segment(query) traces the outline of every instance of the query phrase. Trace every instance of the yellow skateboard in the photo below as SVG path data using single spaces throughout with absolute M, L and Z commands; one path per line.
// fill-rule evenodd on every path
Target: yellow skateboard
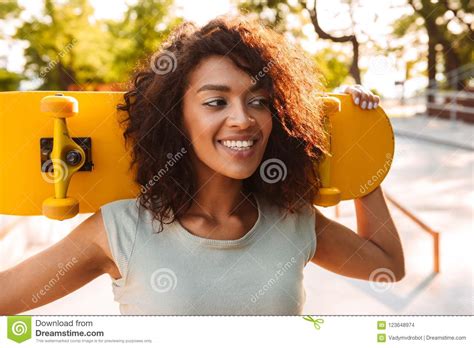
M 394 152 L 394 134 L 388 117 L 380 106 L 376 109 L 364 110 L 354 104 L 350 95 L 346 94 L 329 94 L 324 100 L 324 106 L 326 117 L 326 127 L 330 135 L 330 148 L 331 156 L 327 156 L 318 167 L 322 187 L 314 200 L 314 204 L 326 207 L 335 205 L 342 200 L 348 200 L 358 198 L 367 195 L 379 186 L 388 173 L 392 163 Z
M 115 200 L 136 197 L 140 189 L 133 181 L 132 173 L 129 169 L 130 155 L 125 148 L 121 129 L 117 120 L 124 116 L 116 110 L 116 105 L 123 100 L 123 92 L 64 92 L 39 91 L 35 92 L 0 92 L 0 214 L 13 215 L 44 215 L 53 219 L 62 220 L 73 217 L 78 213 L 89 213 L 97 211 L 101 205 Z M 331 135 L 331 157 L 327 157 L 319 166 L 322 188 L 313 203 L 323 206 L 335 205 L 341 200 L 353 199 L 368 194 L 380 184 L 389 170 L 394 149 L 393 132 L 387 117 L 380 107 L 376 110 L 364 111 L 354 105 L 349 95 L 333 95 L 324 98 L 328 122 L 327 127 Z

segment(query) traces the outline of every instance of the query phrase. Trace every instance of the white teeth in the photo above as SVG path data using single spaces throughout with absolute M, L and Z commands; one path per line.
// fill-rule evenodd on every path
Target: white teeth
M 244 150 L 249 148 L 253 146 L 254 145 L 254 141 L 253 140 L 249 140 L 239 141 L 241 140 L 235 141 L 228 140 L 224 140 L 220 142 L 222 143 L 221 144 L 227 147 L 234 149 L 242 149 Z

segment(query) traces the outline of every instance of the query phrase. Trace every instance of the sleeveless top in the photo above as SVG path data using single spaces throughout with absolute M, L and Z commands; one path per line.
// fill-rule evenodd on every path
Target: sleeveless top
M 122 277 L 117 280 L 111 278 L 114 298 L 120 305 L 120 313 L 128 315 L 301 315 L 306 297 L 303 281 L 303 269 L 313 257 L 316 249 L 315 209 L 308 205 L 302 212 L 284 215 L 274 206 L 254 195 L 258 208 L 258 219 L 250 231 L 238 240 L 216 240 L 203 238 L 190 233 L 178 221 L 164 226 L 164 230 L 157 234 L 159 222 L 152 220 L 151 212 L 139 206 L 137 198 L 117 200 L 100 207 L 112 255 Z

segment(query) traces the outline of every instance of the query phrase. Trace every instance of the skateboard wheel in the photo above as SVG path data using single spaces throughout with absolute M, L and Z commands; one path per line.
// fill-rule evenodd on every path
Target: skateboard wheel
M 40 107 L 41 112 L 49 113 L 49 116 L 56 118 L 58 117 L 62 118 L 66 118 L 71 117 L 78 113 L 78 102 L 75 98 L 62 95 L 58 95 L 45 97 L 41 100 Z
M 45 200 L 42 205 L 42 211 L 43 215 L 51 219 L 59 220 L 63 220 L 71 218 L 77 215 L 79 211 L 79 203 L 77 199 L 70 197 L 62 198 L 58 198 L 50 197 Z
M 339 189 L 333 187 L 331 188 L 320 188 L 316 197 L 314 201 L 314 204 L 325 207 L 333 206 L 337 204 L 341 201 L 341 193 Z

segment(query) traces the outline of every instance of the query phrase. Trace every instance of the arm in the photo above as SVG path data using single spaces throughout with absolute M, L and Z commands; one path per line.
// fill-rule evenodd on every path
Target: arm
M 398 233 L 386 205 L 381 188 L 379 187 L 368 195 L 354 200 L 357 219 L 357 233 L 339 223 L 327 218 L 316 208 L 316 222 L 317 248 L 312 262 L 330 271 L 349 277 L 372 281 L 371 274 L 378 269 L 385 268 L 393 272 L 393 281 L 400 281 L 405 276 L 404 257 L 402 247 Z
M 120 274 L 112 258 L 100 210 L 80 224 L 67 236 L 56 244 L 9 269 L 0 273 L 0 315 L 7 315 L 19 313 L 44 305 L 60 298 L 76 290 L 106 272 L 115 278 L 120 278 Z

